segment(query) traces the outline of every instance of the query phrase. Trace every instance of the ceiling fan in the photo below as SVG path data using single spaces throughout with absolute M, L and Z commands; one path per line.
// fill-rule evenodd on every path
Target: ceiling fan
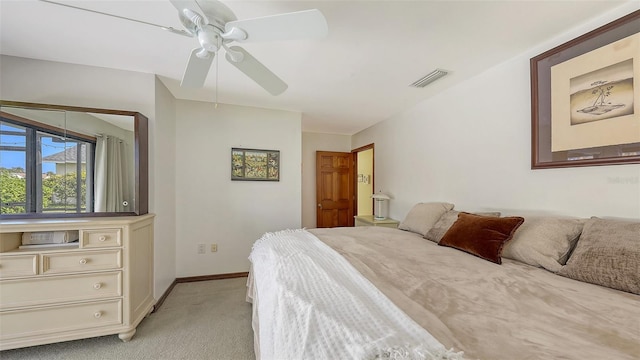
M 182 87 L 202 87 L 214 58 L 220 49 L 224 49 L 226 60 L 274 96 L 282 93 L 288 88 L 287 84 L 240 46 L 230 46 L 231 43 L 308 39 L 318 39 L 326 36 L 328 32 L 326 20 L 320 10 L 314 9 L 242 20 L 238 20 L 232 11 L 218 0 L 169 0 L 178 11 L 178 17 L 186 30 L 181 30 L 126 17 L 47 0 L 39 0 L 44 2 L 145 24 L 158 27 L 173 33 L 190 37 L 196 37 L 200 46 L 192 50 L 181 82 Z

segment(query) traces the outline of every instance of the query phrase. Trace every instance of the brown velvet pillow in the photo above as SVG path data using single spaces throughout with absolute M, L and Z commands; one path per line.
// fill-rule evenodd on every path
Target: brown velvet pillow
M 454 210 L 450 210 L 443 214 L 439 219 L 427 233 L 424 237 L 426 239 L 438 243 L 451 226 L 454 224 L 458 217 L 459 211 Z M 485 216 L 500 217 L 502 213 L 498 212 L 476 212 L 472 214 Z
M 461 212 L 456 221 L 449 229 L 442 238 L 438 244 L 442 246 L 452 247 L 474 255 L 497 264 L 501 264 L 501 254 L 504 244 L 512 238 L 515 231 L 525 220 L 521 217 L 490 217 Z

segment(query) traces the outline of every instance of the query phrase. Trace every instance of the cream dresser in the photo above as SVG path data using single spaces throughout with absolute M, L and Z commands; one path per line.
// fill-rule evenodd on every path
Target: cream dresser
M 153 296 L 153 214 L 140 216 L 120 217 L 0 221 L 0 350 L 99 336 L 118 333 L 120 340 L 129 341 L 135 333 L 137 325 L 153 310 L 155 303 Z M 79 230 L 79 241 L 70 247 L 54 246 L 49 245 L 20 250 L 23 232 L 49 231 L 61 231 Z

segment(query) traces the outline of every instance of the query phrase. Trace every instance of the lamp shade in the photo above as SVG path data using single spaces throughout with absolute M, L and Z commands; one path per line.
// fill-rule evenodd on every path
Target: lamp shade
M 387 195 L 383 193 L 376 193 L 371 196 L 371 198 L 378 200 L 390 200 L 390 197 Z

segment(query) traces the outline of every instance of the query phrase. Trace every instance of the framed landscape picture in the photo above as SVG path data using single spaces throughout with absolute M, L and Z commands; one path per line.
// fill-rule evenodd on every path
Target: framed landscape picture
M 262 150 L 254 149 L 232 148 L 231 153 L 231 180 L 271 181 L 279 181 L 280 173 L 280 151 L 276 150 Z
M 537 56 L 531 59 L 532 133 L 532 169 L 545 168 L 640 163 L 640 10 L 628 15 Z

